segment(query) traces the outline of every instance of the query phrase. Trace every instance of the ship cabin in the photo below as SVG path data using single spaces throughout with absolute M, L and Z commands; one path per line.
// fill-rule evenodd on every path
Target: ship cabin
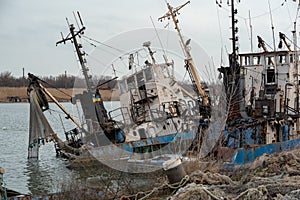
M 239 54 L 240 77 L 239 86 L 239 94 L 240 98 L 239 105 L 240 118 L 232 121 L 230 126 L 228 122 L 224 137 L 225 142 L 225 146 L 236 148 L 242 147 L 246 145 L 250 146 L 255 145 L 275 143 L 289 140 L 299 138 L 300 134 L 299 117 L 299 74 L 298 69 L 300 57 L 300 52 L 290 51 L 277 51 L 275 52 L 247 53 L 243 54 Z
M 299 59 L 299 55 L 297 55 L 298 59 L 297 60 L 295 52 L 281 51 L 276 52 L 253 53 L 249 54 L 240 54 L 241 78 L 242 95 L 244 98 L 245 110 L 249 116 L 260 117 L 264 116 L 269 117 L 283 117 L 287 114 L 292 117 L 297 117 L 297 110 L 299 107 L 299 102 L 297 92 L 297 87 L 299 91 L 299 76 L 298 71 Z
M 187 104 L 181 88 L 174 78 L 174 63 L 170 62 L 161 64 L 151 64 L 146 61 L 146 64 L 138 70 L 133 69 L 130 74 L 125 76 L 119 81 L 120 101 L 120 108 L 109 112 L 110 118 L 116 121 L 121 122 L 123 126 L 122 129 L 126 135 L 126 141 L 131 141 L 153 137 L 158 133 L 161 135 L 166 135 L 172 133 L 176 133 L 177 129 L 180 125 L 180 120 L 174 120 L 174 118 L 179 118 L 183 108 Z M 156 123 L 160 123 L 165 123 L 159 127 Z

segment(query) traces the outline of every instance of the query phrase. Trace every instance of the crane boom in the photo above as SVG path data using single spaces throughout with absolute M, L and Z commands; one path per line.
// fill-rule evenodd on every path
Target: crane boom
M 196 91 L 200 96 L 201 97 L 204 104 L 204 105 L 208 105 L 209 104 L 209 100 L 207 95 L 202 85 L 201 80 L 198 73 L 197 72 L 196 67 L 192 58 L 188 44 L 184 42 L 180 29 L 178 25 L 178 21 L 176 17 L 176 12 L 178 15 L 178 11 L 190 2 L 191 1 L 189 1 L 184 4 L 175 8 L 173 8 L 168 2 L 167 4 L 168 8 L 168 12 L 163 16 L 157 19 L 161 21 L 166 18 L 170 19 L 169 18 L 171 17 L 179 36 L 180 40 L 180 42 L 184 50 L 185 54 L 186 68 L 189 73 L 191 79 L 197 91 Z

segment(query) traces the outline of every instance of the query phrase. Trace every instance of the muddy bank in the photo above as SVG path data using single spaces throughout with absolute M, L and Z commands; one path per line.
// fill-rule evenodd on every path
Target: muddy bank
M 215 161 L 207 162 L 200 161 L 184 162 L 184 168 L 188 175 L 184 177 L 180 183 L 171 185 L 169 184 L 165 173 L 161 170 L 152 173 L 138 174 L 130 174 L 117 171 L 105 166 L 99 165 L 94 168 L 83 165 L 81 170 L 77 169 L 81 177 L 90 177 L 83 180 L 75 180 L 69 183 L 64 183 L 61 187 L 61 193 L 57 194 L 63 199 L 120 199 L 124 200 L 139 199 L 157 199 L 180 200 L 188 200 L 192 199 L 199 200 L 254 200 L 258 199 L 263 200 L 295 200 L 300 199 L 300 148 L 292 151 L 271 155 L 263 155 L 253 163 L 245 167 L 238 167 L 234 168 L 226 167 Z
M 283 152 L 279 154 L 267 155 L 260 156 L 253 164 L 247 166 L 231 168 L 232 167 L 226 167 L 214 161 L 210 162 L 201 162 L 197 161 L 185 163 L 185 169 L 188 173 L 188 176 L 184 178 L 189 180 L 175 187 L 170 185 L 166 182 L 162 185 L 151 190 L 136 196 L 126 196 L 131 198 L 135 197 L 149 199 L 149 198 L 156 199 L 164 199 L 175 200 L 179 199 L 216 200 L 232 199 L 237 200 L 267 199 L 282 200 L 295 200 L 300 199 L 300 149 L 287 152 Z M 169 194 L 165 194 L 167 190 Z
M 17 101 L 26 102 L 28 101 L 27 91 L 27 87 L 0 87 L 0 102 L 14 102 L 15 98 Z M 49 88 L 48 91 L 60 101 L 70 101 L 71 97 L 75 95 L 83 92 L 83 89 L 66 89 L 62 88 L 58 90 L 53 88 Z M 114 100 L 118 100 L 119 96 L 117 92 L 113 92 L 109 90 L 103 90 L 101 91 L 102 99 L 105 101 Z M 13 99 L 10 98 L 13 97 Z

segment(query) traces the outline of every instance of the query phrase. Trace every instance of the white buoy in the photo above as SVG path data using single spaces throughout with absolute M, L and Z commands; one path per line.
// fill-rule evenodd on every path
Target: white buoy
M 7 127 L 3 127 L 2 130 L 7 130 Z
M 177 158 L 173 158 L 165 162 L 164 161 L 163 168 L 168 178 L 170 184 L 178 183 L 186 176 L 186 172 L 185 172 L 183 167 L 182 164 L 181 160 L 178 156 Z

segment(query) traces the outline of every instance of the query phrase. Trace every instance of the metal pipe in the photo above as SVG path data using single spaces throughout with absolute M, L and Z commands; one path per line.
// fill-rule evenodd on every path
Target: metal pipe
M 287 107 L 288 109 L 287 96 L 287 86 L 293 86 L 293 84 L 288 82 L 285 84 L 285 95 L 284 110 L 284 114 L 288 114 L 288 110 Z

